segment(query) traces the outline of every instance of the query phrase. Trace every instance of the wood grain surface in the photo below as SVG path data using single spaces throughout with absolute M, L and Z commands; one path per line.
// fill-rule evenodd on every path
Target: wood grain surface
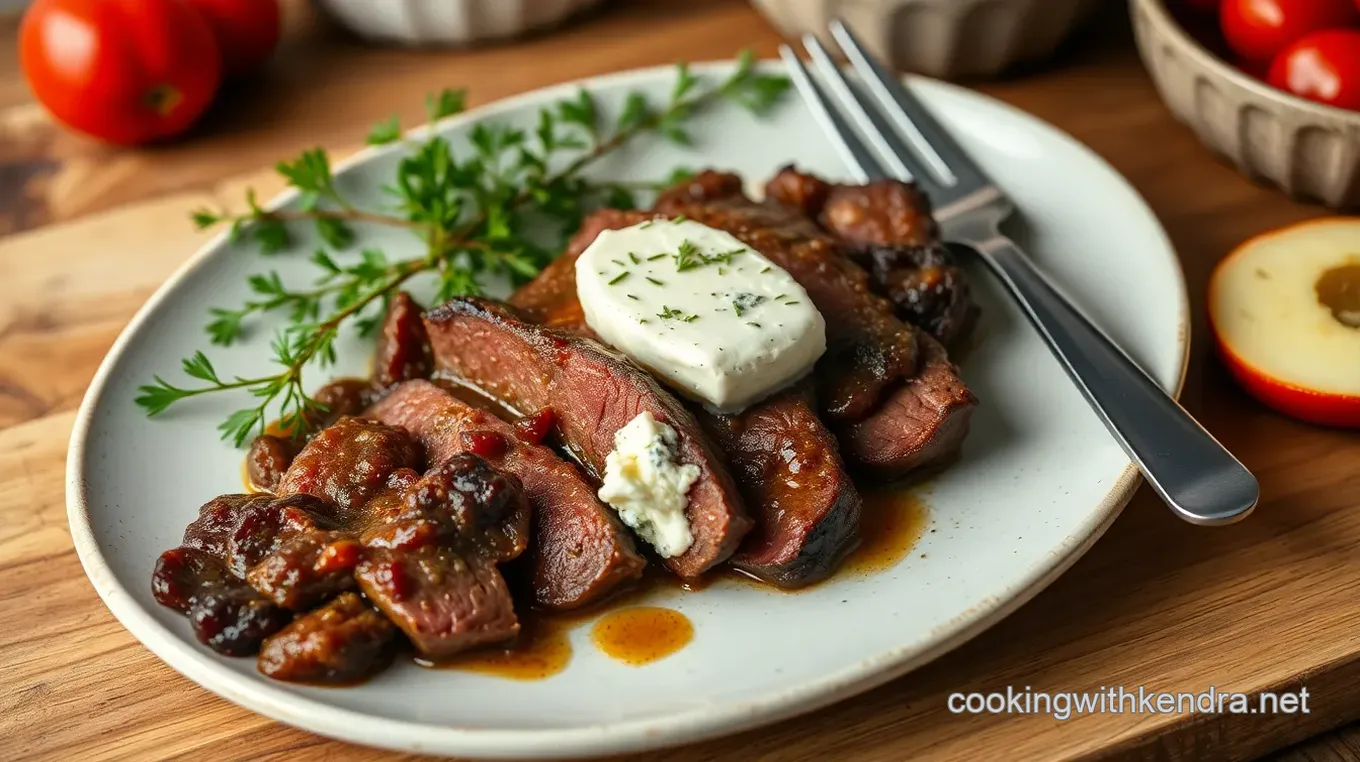
M 1175 520 L 1145 488 L 1091 552 L 1047 591 L 1004 622 L 946 657 L 896 682 L 811 716 L 734 737 L 637 757 L 652 761 L 763 760 L 1043 759 L 1234 760 L 1259 757 L 1360 718 L 1360 564 L 1360 436 L 1292 423 L 1251 402 L 1210 357 L 1202 313 L 1203 288 L 1213 262 L 1249 235 L 1322 213 L 1252 184 L 1210 156 L 1161 106 L 1137 59 L 1119 6 L 1110 10 L 1054 60 L 978 88 L 1060 126 L 1104 156 L 1142 192 L 1163 221 L 1182 256 L 1195 308 L 1195 347 L 1183 401 L 1260 476 L 1265 500 L 1250 521 L 1228 528 L 1196 528 Z M 195 136 L 175 145 L 132 151 L 110 149 L 64 133 L 29 100 L 14 58 L 16 21 L 0 21 L 0 759 L 135 759 L 207 756 L 217 759 L 396 759 L 282 726 L 218 699 L 166 668 L 117 624 L 92 591 L 73 552 L 65 520 L 62 468 L 74 411 L 100 359 L 136 308 L 204 239 L 187 222 L 187 211 L 208 202 L 236 201 L 247 184 L 268 196 L 281 185 L 265 167 L 296 149 L 321 144 L 341 155 L 354 149 L 369 123 L 393 113 L 416 121 L 425 91 L 463 83 L 477 104 L 562 80 L 642 65 L 726 57 L 745 45 L 773 55 L 778 36 L 741 0 L 636 0 L 616 3 L 560 31 L 518 43 L 463 51 L 403 51 L 366 48 L 292 4 L 287 43 L 267 72 L 227 94 Z M 952 715 L 945 706 L 949 693 L 1006 687 L 1082 691 L 1115 685 L 1172 691 L 1309 689 L 1309 715 L 1085 715 L 1062 722 L 1044 716 Z M 1360 733 L 1346 730 L 1285 751 L 1290 762 L 1359 759 Z

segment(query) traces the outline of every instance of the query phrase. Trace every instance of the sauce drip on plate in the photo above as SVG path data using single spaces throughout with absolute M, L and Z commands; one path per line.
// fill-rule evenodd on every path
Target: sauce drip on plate
M 867 492 L 862 495 L 864 506 L 861 516 L 861 544 L 844 563 L 838 573 L 867 574 L 885 571 L 895 566 L 906 556 L 922 535 L 927 523 L 927 508 L 915 491 L 898 489 Z
M 643 666 L 676 653 L 693 639 L 694 629 L 689 619 L 679 611 L 658 606 L 634 606 L 611 611 L 596 621 L 591 630 L 591 640 L 600 651 L 615 660 L 633 666 Z
M 526 681 L 547 679 L 565 670 L 574 654 L 569 638 L 570 632 L 580 620 L 569 616 L 532 615 L 521 618 L 521 631 L 517 640 L 508 647 L 479 649 L 459 655 L 445 662 L 433 663 L 420 659 L 415 660 L 422 666 L 442 668 L 479 673 L 507 679 Z

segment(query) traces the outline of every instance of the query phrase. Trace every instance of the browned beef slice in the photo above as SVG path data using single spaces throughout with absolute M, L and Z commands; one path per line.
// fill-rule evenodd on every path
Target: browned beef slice
M 752 525 L 731 479 L 691 413 L 644 371 L 593 339 L 532 325 L 503 304 L 476 298 L 458 298 L 427 313 L 426 320 L 438 368 L 464 380 L 502 400 L 515 409 L 531 411 L 550 408 L 556 413 L 560 438 L 597 477 L 604 475 L 606 455 L 614 449 L 614 434 L 643 411 L 675 430 L 678 440 L 677 460 L 698 467 L 700 475 L 689 491 L 686 512 L 694 542 L 684 554 L 665 560 L 666 565 L 682 577 L 694 577 L 728 558 Z
M 372 608 L 358 595 L 352 592 L 342 594 L 325 605 L 297 618 L 285 628 L 264 640 L 256 663 L 260 672 L 272 678 L 288 681 L 312 683 L 347 683 L 360 680 L 381 670 L 389 662 L 396 630 L 393 624 Z
M 898 312 L 904 319 L 929 333 L 946 346 L 954 345 L 971 330 L 978 312 L 965 273 L 956 265 L 952 251 L 943 243 L 936 242 L 917 246 L 889 245 L 868 245 L 852 249 L 850 253 L 853 259 L 872 272 L 883 290 L 898 306 Z
M 510 594 L 503 578 L 492 562 L 473 556 L 464 557 L 449 549 L 430 547 L 413 553 L 371 548 L 356 571 L 356 576 L 365 595 L 406 634 L 421 655 L 434 659 L 442 659 L 476 646 L 504 641 L 514 637 L 520 631 Z
M 526 550 L 529 540 L 531 511 L 520 479 L 512 474 L 497 470 L 485 459 L 475 454 L 460 453 L 438 465 L 391 500 L 374 501 L 362 538 L 364 546 L 410 551 L 437 544 L 498 563 L 514 560 Z
M 729 232 L 785 269 L 806 291 L 826 321 L 827 350 L 816 369 L 817 395 L 824 412 L 838 422 L 863 420 L 902 379 L 912 376 L 917 364 L 915 333 L 895 316 L 892 304 L 872 291 L 869 276 L 842 253 L 839 243 L 794 209 L 754 203 L 741 193 L 740 180 L 731 175 L 705 171 L 690 181 L 662 194 L 655 210 L 671 216 L 682 215 L 709 226 Z
M 767 200 L 795 208 L 850 245 L 846 252 L 872 275 L 878 289 L 895 303 L 902 318 L 923 329 L 948 346 L 967 333 L 977 313 L 966 275 L 956 265 L 950 250 L 941 243 L 929 200 L 915 185 L 894 180 L 880 180 L 864 185 L 833 185 L 787 166 L 766 184 Z
M 483 432 L 503 436 L 508 442 L 502 455 L 488 459 L 497 467 L 520 478 L 532 512 L 532 540 L 529 547 L 530 584 L 536 604 L 552 608 L 573 608 L 598 600 L 625 582 L 637 579 L 646 565 L 612 511 L 598 501 L 595 491 L 576 468 L 545 447 L 516 439 L 514 428 L 486 410 L 474 407 L 429 381 L 410 381 L 398 386 L 367 413 L 372 418 L 411 431 L 425 446 L 431 463 L 442 463 L 469 449 L 469 434 Z
M 883 314 L 893 310 L 887 301 L 868 293 L 868 276 L 848 258 L 837 240 L 822 237 L 826 244 L 814 247 L 800 246 L 798 242 L 813 226 L 805 220 L 797 222 L 798 209 L 770 205 L 762 208 L 741 195 L 739 177 L 706 171 L 691 181 L 664 193 L 657 209 L 685 215 L 742 237 L 745 230 L 750 244 L 784 267 L 806 288 L 828 321 L 828 343 L 832 342 L 832 323 L 868 342 L 893 331 L 911 334 L 920 346 L 920 366 L 909 372 L 878 374 L 885 382 L 879 389 L 883 396 L 878 405 L 854 408 L 860 415 L 842 416 L 834 427 L 849 461 L 885 477 L 900 476 L 912 470 L 933 467 L 955 455 L 965 436 L 976 398 L 967 390 L 941 346 L 926 334 Z M 862 361 L 872 365 L 880 358 L 896 356 L 898 352 L 852 344 L 849 355 L 829 349 L 815 373 L 823 381 L 829 365 Z M 765 226 L 758 236 L 750 228 Z M 857 321 L 868 321 L 864 327 L 854 328 Z M 844 308 L 827 312 L 838 304 Z
M 353 587 L 352 573 L 361 558 L 362 548 L 350 532 L 315 529 L 281 536 L 275 547 L 246 572 L 246 579 L 254 589 L 280 606 L 295 611 L 305 610 L 336 593 Z
M 835 440 L 818 418 L 809 393 L 794 389 L 757 404 L 737 415 L 715 416 L 699 408 L 694 411 L 724 455 L 729 470 L 735 477 L 755 524 L 730 562 L 774 584 L 793 588 L 826 577 L 857 544 L 861 500 L 839 457 Z M 541 323 L 593 335 L 586 325 L 575 287 L 575 260 L 603 230 L 628 227 L 655 216 L 647 213 L 603 210 L 589 216 L 564 253 L 510 298 L 510 303 Z
M 200 550 L 220 559 L 225 558 L 228 541 L 235 532 L 243 515 L 258 506 L 267 506 L 276 499 L 271 494 L 228 494 L 214 498 L 200 507 L 198 517 L 186 527 L 182 542 L 184 546 Z
M 293 459 L 302 448 L 303 443 L 295 438 L 265 434 L 255 438 L 251 443 L 247 456 L 247 473 L 251 486 L 256 489 L 272 492 L 277 488 Z
M 831 184 L 812 175 L 800 172 L 790 166 L 782 169 L 765 185 L 766 200 L 794 208 L 844 240 L 856 243 L 923 245 L 939 240 L 939 232 L 928 197 L 915 184 L 889 179 L 877 180 L 864 185 Z
M 849 457 L 874 473 L 890 477 L 908 472 L 937 468 L 948 463 L 958 452 L 967 434 L 976 399 L 959 378 L 957 368 L 951 363 L 943 346 L 929 336 L 923 335 L 924 363 L 922 370 L 886 402 L 877 415 L 848 427 L 841 435 Z
M 282 628 L 291 619 L 291 614 L 262 597 L 249 586 L 228 571 L 220 559 L 203 550 L 182 546 L 167 551 L 158 558 L 153 574 L 152 587 L 154 596 L 158 602 L 187 615 L 197 640 L 223 655 L 240 656 L 255 653 L 264 638 Z
M 308 418 L 312 430 L 319 430 L 329 426 L 346 416 L 358 416 L 377 396 L 371 381 L 367 379 L 351 378 L 341 378 L 328 383 L 311 396 L 325 409 L 309 411 Z
M 758 507 L 756 526 L 730 561 L 732 565 L 781 587 L 800 587 L 828 577 L 858 544 L 861 500 L 838 455 L 836 441 L 814 416 L 807 415 L 811 408 L 802 389 L 791 389 L 765 401 L 758 412 L 748 411 L 739 415 L 710 417 L 707 424 L 720 446 L 727 452 L 749 506 Z
M 332 526 L 334 509 L 322 500 L 308 495 L 292 495 L 280 497 L 270 494 L 230 494 L 217 497 L 202 506 L 198 517 L 186 527 L 183 537 L 183 546 L 204 551 L 222 560 L 231 572 L 238 577 L 272 549 L 281 533 L 302 531 L 316 528 L 320 525 Z
M 350 533 L 340 529 L 335 519 L 333 506 L 318 498 L 304 494 L 282 496 L 260 495 L 224 495 L 203 505 L 198 518 L 185 529 L 184 546 L 205 551 L 217 557 L 234 577 L 245 580 L 261 594 L 279 605 L 292 610 L 305 609 L 336 592 L 353 586 L 350 573 L 357 562 L 358 545 Z
M 530 321 L 548 327 L 576 330 L 585 324 L 584 314 L 575 288 L 575 262 L 603 231 L 623 229 L 656 218 L 656 213 L 602 209 L 587 216 L 578 232 L 571 238 L 563 254 L 551 262 L 531 281 L 515 291 L 508 301 Z
M 384 389 L 402 381 L 428 377 L 432 369 L 432 359 L 421 314 L 421 307 L 404 291 L 393 296 L 378 335 L 372 381 L 377 388 Z
M 315 435 L 293 461 L 278 487 L 278 494 L 306 493 L 331 502 L 339 510 L 341 518 L 349 518 L 362 506 L 387 488 L 389 475 L 401 468 L 421 468 L 423 459 L 420 445 L 406 432 L 383 424 L 356 418 L 343 418 Z
M 227 538 L 223 560 L 234 575 L 244 578 L 249 569 L 275 550 L 285 538 L 304 533 L 323 533 L 336 526 L 325 514 L 329 506 L 309 495 L 292 495 L 272 499 L 265 504 L 254 503 L 239 512 L 235 528 Z

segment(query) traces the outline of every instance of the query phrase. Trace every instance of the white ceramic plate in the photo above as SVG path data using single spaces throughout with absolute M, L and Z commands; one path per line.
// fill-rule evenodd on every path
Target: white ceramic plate
M 1026 322 L 979 269 L 973 269 L 984 317 L 962 372 L 981 400 L 961 462 L 934 481 L 928 497 L 932 530 L 896 568 L 873 576 L 839 578 L 797 596 L 721 584 L 663 602 L 686 613 L 697 629 L 692 644 L 671 657 L 640 669 L 613 662 L 591 647 L 582 628 L 573 633 L 577 654 L 563 674 L 531 683 L 400 664 L 360 688 L 322 689 L 277 683 L 256 674 L 253 659 L 223 659 L 196 643 L 184 618 L 152 601 L 149 580 L 157 554 L 175 545 L 200 504 L 221 493 L 239 491 L 242 453 L 219 441 L 214 426 L 243 399 L 203 399 L 152 422 L 133 403 L 135 388 L 155 373 L 177 378 L 179 359 L 206 344 L 202 326 L 208 306 L 243 302 L 245 275 L 273 267 L 298 284 L 313 274 L 303 254 L 262 259 L 218 240 L 200 252 L 147 303 L 117 342 L 100 369 L 80 410 L 67 461 L 69 518 L 76 546 L 92 583 L 116 617 L 151 650 L 191 680 L 254 711 L 324 735 L 394 749 L 484 757 L 576 756 L 671 745 L 735 731 L 816 708 L 891 679 L 952 649 L 1013 611 L 1070 566 L 1112 522 L 1138 483 L 1135 471 Z M 1016 200 L 1024 221 L 1017 233 L 1050 274 L 1168 390 L 1178 389 L 1186 357 L 1187 304 L 1178 264 L 1161 227 L 1137 194 L 1104 161 L 1053 128 L 991 99 L 938 82 L 918 80 L 912 86 Z M 761 122 L 732 107 L 714 109 L 694 124 L 695 148 L 686 151 L 651 140 L 601 166 L 604 174 L 635 181 L 664 177 L 675 164 L 716 166 L 762 180 L 788 161 L 829 176 L 846 177 L 845 168 L 801 104 L 793 98 Z M 452 137 L 484 119 L 532 120 L 539 107 L 574 94 L 575 84 L 520 96 L 443 124 Z M 584 83 L 613 109 L 635 87 L 663 100 L 672 85 L 669 69 L 619 74 Z M 344 190 L 378 205 L 377 188 L 396 160 L 390 151 L 369 151 L 348 162 L 339 180 Z M 267 370 L 266 331 L 255 339 L 212 354 L 220 371 L 250 375 Z M 412 245 L 404 234 L 363 229 L 360 242 L 400 252 Z M 353 339 L 343 347 L 339 375 L 361 373 L 369 348 Z M 715 79 L 731 69 L 724 64 L 696 69 Z

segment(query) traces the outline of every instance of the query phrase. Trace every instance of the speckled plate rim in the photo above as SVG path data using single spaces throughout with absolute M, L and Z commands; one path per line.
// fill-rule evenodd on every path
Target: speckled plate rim
M 867 691 L 919 667 L 960 646 L 1021 607 L 1068 569 L 1102 536 L 1134 494 L 1142 479 L 1134 464 L 1125 466 L 1080 531 L 1068 535 L 1049 564 L 1014 582 L 1006 596 L 996 597 L 935 628 L 936 642 L 924 648 L 905 646 L 884 651 L 845 669 L 753 701 L 680 712 L 663 719 L 623 721 L 566 729 L 457 729 L 375 717 L 295 695 L 276 692 L 210 658 L 157 621 L 119 583 L 93 536 L 85 478 L 86 442 L 93 417 L 111 373 L 134 336 L 152 319 L 164 301 L 217 251 L 226 234 L 208 241 L 150 297 L 115 341 L 95 375 L 76 416 L 68 450 L 66 476 L 67 516 L 75 548 L 93 587 L 119 622 L 151 651 L 178 672 L 222 698 L 286 724 L 340 740 L 394 750 L 488 758 L 567 758 L 660 748 L 714 738 L 793 717 Z M 473 110 L 440 123 L 442 127 L 489 118 L 542 100 L 570 97 L 579 86 L 624 85 L 663 76 L 671 67 L 652 67 L 596 77 L 536 90 Z M 1059 129 L 995 99 L 935 80 L 920 78 L 920 83 L 1003 110 L 1019 121 L 1044 129 L 1075 152 L 1127 183 L 1105 160 Z M 1189 355 L 1189 304 L 1184 275 L 1171 243 L 1149 206 L 1130 188 L 1142 211 L 1161 233 L 1178 278 L 1180 372 L 1174 394 L 1180 395 Z M 335 166 L 337 173 L 400 147 L 366 148 Z M 728 61 L 695 65 L 694 70 L 719 75 L 734 65 Z M 285 192 L 267 207 L 273 209 L 295 198 L 295 192 Z

